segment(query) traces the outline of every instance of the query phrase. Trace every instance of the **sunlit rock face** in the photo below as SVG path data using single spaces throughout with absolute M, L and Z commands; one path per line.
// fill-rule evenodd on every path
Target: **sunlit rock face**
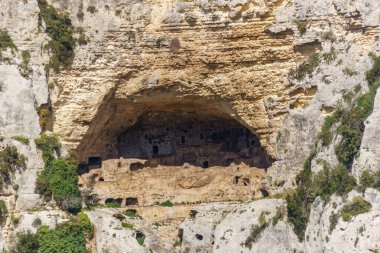
M 79 182 L 82 189 L 90 189 L 98 196 L 100 205 L 120 205 L 120 208 L 96 208 L 88 213 L 96 228 L 95 238 L 87 244 L 91 252 L 275 252 L 348 252 L 379 251 L 378 239 L 379 195 L 376 189 L 367 189 L 365 193 L 351 192 L 348 197 L 363 196 L 372 206 L 371 210 L 349 221 L 338 218 L 332 231 L 330 217 L 341 211 L 347 200 L 335 196 L 327 203 L 318 198 L 312 206 L 305 241 L 299 242 L 286 215 L 286 201 L 282 199 L 257 199 L 265 197 L 281 198 L 285 195 L 276 195 L 296 186 L 295 179 L 315 144 L 316 138 L 326 116 L 330 115 L 342 100 L 346 104 L 351 93 L 367 91 L 366 72 L 373 65 L 369 53 L 380 54 L 379 29 L 380 2 L 368 0 L 270 0 L 198 1 L 178 0 L 64 0 L 48 0 L 56 9 L 69 13 L 73 25 L 89 39 L 87 44 L 76 45 L 73 65 L 56 73 L 45 69 L 51 55 L 45 47 L 50 40 L 39 22 L 40 11 L 36 0 L 21 1 L 1 0 L 0 5 L 0 29 L 7 29 L 19 51 L 1 51 L 0 71 L 0 150 L 7 145 L 13 145 L 28 158 L 26 169 L 16 173 L 0 197 L 5 203 L 9 212 L 0 234 L 0 250 L 12 251 L 19 232 L 36 231 L 32 221 L 40 216 L 43 224 L 53 227 L 67 219 L 63 212 L 54 209 L 54 201 L 47 203 L 34 191 L 37 174 L 45 167 L 34 141 L 40 133 L 38 109 L 41 105 L 52 113 L 48 129 L 58 136 L 63 144 L 62 155 L 75 148 L 80 156 Z M 360 154 L 354 162 L 352 172 L 358 179 L 364 169 L 376 170 L 379 164 L 378 125 L 380 99 L 377 94 L 373 114 L 367 119 Z M 320 171 L 325 163 L 333 167 L 338 163 L 335 153 L 336 138 L 328 147 L 317 146 L 320 152 L 312 162 L 312 172 Z M 315 52 L 320 56 L 317 68 L 300 80 L 292 78 L 293 70 Z M 245 243 L 253 228 L 261 224 L 263 215 L 268 223 L 250 249 Z M 23 51 L 29 51 L 31 56 L 27 77 L 21 69 Z M 124 210 L 133 210 L 144 219 L 119 217 Z M 144 246 L 137 244 L 136 235 L 147 235 Z M 23 144 L 15 140 L 16 135 L 27 137 L 30 144 Z M 134 230 L 124 229 L 123 222 L 134 224 Z M 170 200 L 174 207 L 157 205 Z M 279 212 L 282 216 L 277 223 L 272 222 Z M 14 224 L 14 217 L 20 217 L 19 227 Z

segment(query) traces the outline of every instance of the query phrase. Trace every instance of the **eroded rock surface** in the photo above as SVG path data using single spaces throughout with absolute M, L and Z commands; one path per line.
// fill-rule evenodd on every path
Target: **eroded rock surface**
M 87 0 L 47 1 L 57 9 L 68 12 L 74 26 L 83 30 L 87 43 L 76 46 L 73 66 L 56 73 L 45 68 L 49 60 L 49 52 L 44 48 L 50 39 L 40 26 L 37 0 L 20 1 L 2 0 L 0 4 L 0 29 L 6 29 L 18 48 L 1 50 L 0 75 L 0 150 L 11 144 L 28 158 L 25 169 L 16 172 L 4 187 L 0 197 L 7 206 L 6 222 L 1 227 L 0 250 L 13 250 L 18 232 L 36 231 L 33 221 L 38 217 L 43 225 L 52 227 L 67 220 L 68 215 L 49 206 L 34 190 L 37 173 L 45 166 L 34 142 L 41 132 L 39 108 L 52 108 L 48 128 L 62 139 L 64 154 L 71 148 L 77 148 L 83 164 L 89 163 L 90 167 L 81 172 L 80 185 L 90 187 L 100 198 L 102 203 L 121 199 L 122 208 L 98 208 L 87 212 L 95 228 L 95 237 L 87 247 L 94 252 L 350 252 L 377 252 L 380 248 L 378 235 L 379 195 L 376 189 L 367 189 L 364 194 L 353 190 L 346 199 L 334 195 L 327 204 L 318 198 L 313 204 L 304 242 L 299 242 L 287 217 L 285 199 L 256 199 L 294 188 L 296 175 L 302 170 L 303 163 L 313 148 L 324 118 L 332 113 L 340 101 L 344 101 L 368 90 L 365 74 L 372 64 L 370 53 L 379 54 L 380 3 L 369 0 L 324 0 L 218 1 L 121 0 L 115 1 Z M 165 147 L 150 143 L 148 156 L 124 157 L 118 153 L 119 137 L 139 124 L 146 128 L 157 121 L 156 130 L 175 122 L 186 123 L 179 115 L 194 119 L 221 118 L 247 130 L 256 142 L 253 149 L 249 144 L 210 160 L 209 155 L 214 152 L 220 154 L 220 145 L 201 146 L 190 141 L 196 159 L 186 159 L 183 152 L 170 153 L 170 157 L 154 157 Z M 377 141 L 380 99 L 377 94 L 372 115 L 367 119 L 359 155 L 354 162 L 353 173 L 358 179 L 364 169 L 375 171 L 379 168 L 380 147 Z M 345 222 L 341 216 L 342 207 L 355 196 L 361 196 L 372 205 L 370 210 Z M 330 145 L 322 148 L 312 163 L 312 172 L 321 171 L 324 162 L 333 167 L 338 163 L 334 146 L 339 139 L 335 138 Z M 293 70 L 315 53 L 320 56 L 318 66 L 301 78 L 296 78 Z M 26 68 L 23 63 L 22 51 L 30 52 L 30 62 Z M 143 218 L 127 217 L 121 213 L 130 209 Z M 169 207 L 156 205 L 170 199 L 176 205 Z M 143 247 L 136 239 L 140 232 L 146 237 Z M 185 142 L 196 135 L 189 131 L 183 134 Z M 26 137 L 30 142 L 24 144 L 14 139 L 18 136 Z M 330 230 L 332 212 L 339 216 Z M 18 226 L 14 225 L 14 217 L 20 217 Z M 182 143 L 182 135 L 177 135 L 178 142 Z M 262 161 L 247 162 L 256 158 Z

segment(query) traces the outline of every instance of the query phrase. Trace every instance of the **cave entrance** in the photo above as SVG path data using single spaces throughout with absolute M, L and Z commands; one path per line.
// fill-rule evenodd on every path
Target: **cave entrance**
M 148 160 L 148 162 L 153 161 L 159 165 L 174 166 L 181 166 L 186 163 L 203 168 L 208 168 L 216 166 L 228 166 L 233 162 L 237 164 L 243 162 L 251 167 L 266 168 L 270 166 L 273 160 L 260 145 L 259 139 L 248 129 L 235 120 L 225 115 L 212 115 L 212 113 L 200 113 L 184 110 L 186 111 L 155 111 L 143 114 L 135 124 L 117 136 L 117 157 L 143 159 Z

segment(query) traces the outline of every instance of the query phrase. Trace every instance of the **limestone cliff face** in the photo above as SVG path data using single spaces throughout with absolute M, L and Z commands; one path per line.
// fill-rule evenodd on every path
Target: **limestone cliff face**
M 212 3 L 197 1 L 123 1 L 117 4 L 107 4 L 102 1 L 83 2 L 83 9 L 90 5 L 96 6 L 95 14 L 85 13 L 83 22 L 77 19 L 76 12 L 80 7 L 80 1 L 69 1 L 64 4 L 56 2 L 57 7 L 69 10 L 75 25 L 84 28 L 86 35 L 92 38 L 88 46 L 78 47 L 77 56 L 72 69 L 50 77 L 58 84 L 53 91 L 52 101 L 55 120 L 54 131 L 61 136 L 64 142 L 73 146 L 80 145 L 84 155 L 96 156 L 99 149 L 109 139 L 115 138 L 125 128 L 135 123 L 139 116 L 149 111 L 167 107 L 179 107 L 188 100 L 199 110 L 217 110 L 237 120 L 261 137 L 261 143 L 275 157 L 274 139 L 276 130 L 282 126 L 284 115 L 289 112 L 288 105 L 292 97 L 285 81 L 289 69 L 302 60 L 303 56 L 293 50 L 293 39 L 292 32 L 272 33 L 267 28 L 274 22 L 273 13 L 284 3 L 280 1 L 240 1 L 230 2 L 216 1 Z
M 218 168 L 202 173 L 203 179 L 194 175 L 201 168 L 192 168 L 184 172 L 171 173 L 169 168 L 159 167 L 152 172 L 145 170 L 123 176 L 119 170 L 115 181 L 103 182 L 99 179 L 106 170 L 96 171 L 95 191 L 105 200 L 110 192 L 116 192 L 115 198 L 131 196 L 138 192 L 146 205 L 134 207 L 143 219 L 126 219 L 135 225 L 135 230 L 123 230 L 117 209 L 102 208 L 87 212 L 96 229 L 95 239 L 89 247 L 94 252 L 261 252 L 318 252 L 361 252 L 378 250 L 377 217 L 380 213 L 377 190 L 367 189 L 364 194 L 354 191 L 348 195 L 348 200 L 360 195 L 373 205 L 371 211 L 348 221 L 339 218 L 330 232 L 331 214 L 342 209 L 346 200 L 334 196 L 327 204 L 318 198 L 312 206 L 305 241 L 299 242 L 286 216 L 286 201 L 282 199 L 265 199 L 244 203 L 234 202 L 197 204 L 201 202 L 245 200 L 282 192 L 294 186 L 294 180 L 314 145 L 324 118 L 331 113 L 341 99 L 359 88 L 360 93 L 368 90 L 365 73 L 372 65 L 369 53 L 379 54 L 380 3 L 372 0 L 237 0 L 233 1 L 129 0 L 106 1 L 98 0 L 48 0 L 57 9 L 68 12 L 74 26 L 83 29 L 85 37 L 90 39 L 86 45 L 77 45 L 73 65 L 56 73 L 45 69 L 50 54 L 43 48 L 50 40 L 39 26 L 39 8 L 36 0 L 20 1 L 0 0 L 0 28 L 8 31 L 18 50 L 14 52 L 8 49 L 1 52 L 0 70 L 0 151 L 7 145 L 13 145 L 28 158 L 25 170 L 16 173 L 10 185 L 6 186 L 0 196 L 5 202 L 9 212 L 0 237 L 0 250 L 11 250 L 15 243 L 17 232 L 34 230 L 32 220 L 39 216 L 45 225 L 52 227 L 67 219 L 66 214 L 47 205 L 34 191 L 36 175 L 44 167 L 41 155 L 34 142 L 41 132 L 38 113 L 40 106 L 51 106 L 51 131 L 60 137 L 65 151 L 76 147 L 84 163 L 90 157 L 106 157 L 116 152 L 118 136 L 147 115 L 164 122 L 174 118 L 158 118 L 162 113 L 185 112 L 192 117 L 216 117 L 236 121 L 256 135 L 274 163 L 264 170 L 233 167 L 234 171 Z M 380 98 L 377 94 L 373 113 L 367 120 L 359 156 L 355 159 L 352 172 L 358 178 L 364 169 L 378 170 L 380 151 L 378 142 Z M 338 164 L 334 143 L 325 147 L 319 145 L 320 151 L 312 163 L 312 171 L 322 170 L 322 160 L 332 166 Z M 298 79 L 293 70 L 315 53 L 320 55 L 318 66 Z M 232 184 L 237 172 L 250 178 L 251 186 Z M 155 205 L 158 195 L 161 202 L 172 197 L 178 205 L 168 208 Z M 263 228 L 253 244 L 246 243 L 254 227 Z M 23 66 L 22 51 L 29 51 L 31 56 L 26 75 Z M 147 238 L 144 246 L 139 245 L 135 239 L 137 231 L 143 231 Z M 28 145 L 14 140 L 15 136 L 25 136 L 30 140 Z M 11 214 L 21 218 L 19 226 L 13 227 Z M 175 249 L 172 244 L 180 237 L 183 244 Z M 144 191 L 144 182 L 150 188 Z

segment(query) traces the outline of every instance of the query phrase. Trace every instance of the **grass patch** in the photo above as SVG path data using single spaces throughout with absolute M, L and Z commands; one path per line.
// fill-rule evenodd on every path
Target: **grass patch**
M 24 136 L 16 136 L 14 137 L 13 138 L 13 139 L 25 145 L 29 145 L 29 143 L 30 143 L 28 138 Z
M 115 200 L 114 201 L 105 203 L 105 206 L 109 208 L 120 208 L 121 206 L 121 204 Z
M 161 203 L 158 203 L 158 206 L 168 207 L 172 207 L 175 205 L 169 200 L 166 201 Z
M 134 228 L 133 224 L 125 222 L 123 222 L 122 225 L 122 227 L 126 229 L 133 230 Z
M 122 213 L 122 214 L 130 218 L 135 218 L 142 219 L 142 217 L 141 216 L 137 214 L 136 210 L 132 210 L 130 209 L 125 211 Z

